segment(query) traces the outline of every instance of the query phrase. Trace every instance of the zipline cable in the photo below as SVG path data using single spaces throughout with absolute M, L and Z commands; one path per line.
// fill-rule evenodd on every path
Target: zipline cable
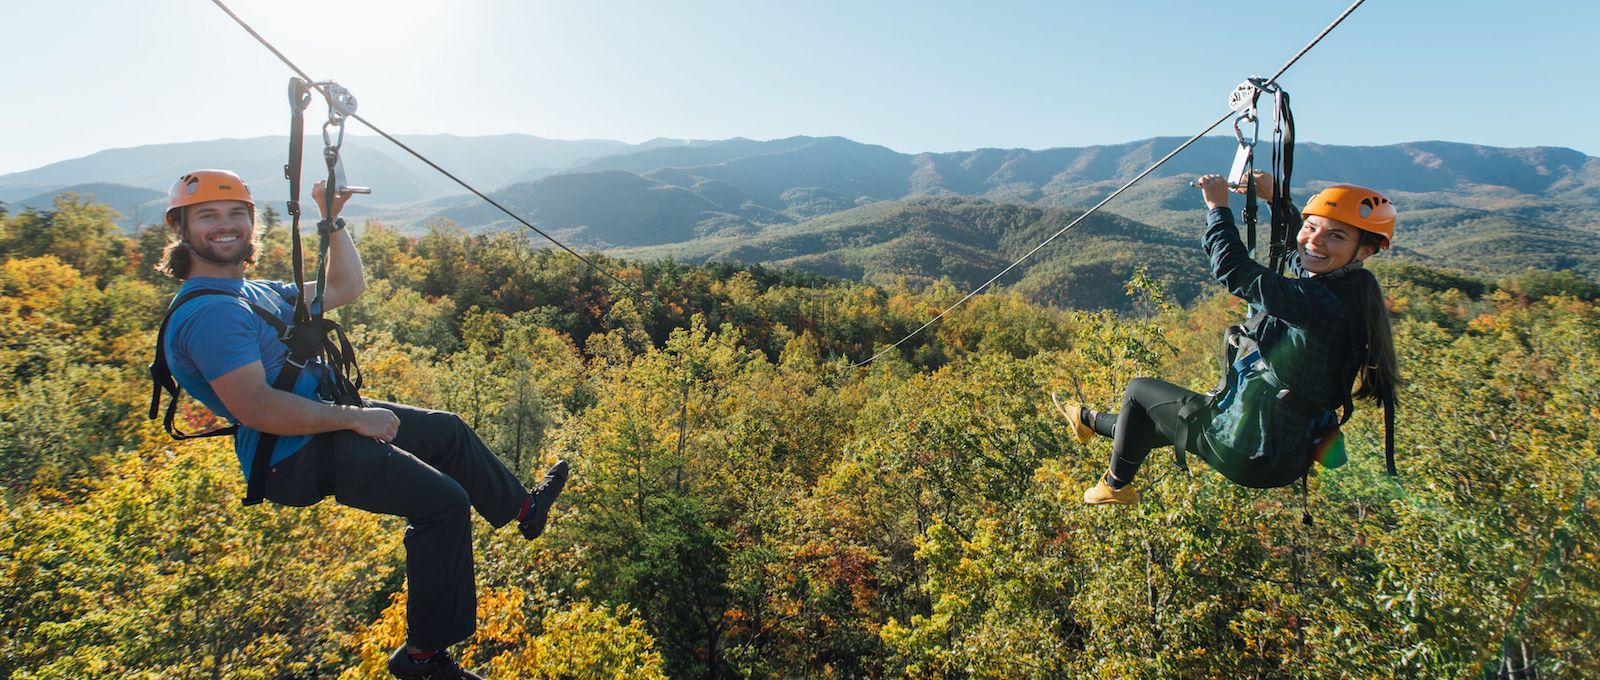
M 643 286 L 628 283 L 585 256 L 567 246 L 436 163 L 352 111 L 347 116 L 357 120 L 376 133 L 466 189 L 475 195 L 584 263 L 594 270 L 620 285 L 637 300 L 642 303 L 647 300 Z M 317 82 L 237 15 L 220 0 L 212 0 L 212 2 L 307 83 L 327 97 L 328 93 L 325 84 Z M 741 349 L 721 339 L 720 334 L 714 333 L 708 336 L 719 345 L 737 351 Z M 670 307 L 667 300 L 658 293 L 652 293 L 658 302 Z
M 1234 112 L 1230 110 L 1215 121 L 1106 197 L 1070 223 L 1056 232 L 961 299 L 901 339 L 854 366 L 863 367 L 903 344 L 937 322 L 993 284 L 1030 257 L 1107 204 L 1128 189 L 1233 116 Z M 1339 16 L 1265 81 L 1265 85 L 1271 85 L 1366 0 L 1356 0 L 1339 15 Z
M 348 117 L 359 121 L 374 132 L 453 181 L 515 220 L 618 284 L 642 304 L 647 301 L 643 285 L 636 286 L 624 281 L 589 258 L 580 254 L 483 193 L 471 185 L 354 112 L 350 110 Z M 220 0 L 212 2 L 309 85 L 326 96 L 330 96 L 326 85 L 316 81 L 230 9 Z M 679 446 L 681 450 L 684 434 L 683 429 L 687 414 L 687 380 L 684 385 L 684 400 L 680 417 L 680 433 Z M 735 352 L 741 352 L 740 348 L 724 340 L 719 333 L 712 332 L 708 328 L 708 338 L 720 345 Z M 671 304 L 658 293 L 652 293 L 658 302 L 670 308 Z M 296 268 L 300 262 L 296 257 Z
M 526 227 L 585 263 L 592 268 L 636 295 L 642 297 L 640 290 L 600 266 L 589 258 L 575 251 L 458 177 L 357 114 L 351 113 L 349 117 L 359 121 L 372 131 L 405 151 Z M 222 0 L 211 1 L 287 66 L 314 87 L 326 94 L 326 88 L 318 83 L 223 3 Z
M 958 301 L 893 344 L 854 366 L 863 367 L 905 343 L 992 285 L 1023 262 L 1143 179 L 1221 124 L 1234 114 L 1231 110 L 1193 136 L 1067 225 L 1049 237 Z M 567 246 L 512 211 L 359 115 L 353 113 L 349 116 L 359 121 L 376 133 L 458 184 L 502 212 L 641 298 L 642 292 L 586 257 Z M 293 71 L 309 82 L 313 79 L 228 7 L 222 0 L 211 0 L 214 4 Z M 1264 82 L 1270 86 L 1366 0 L 1357 0 Z

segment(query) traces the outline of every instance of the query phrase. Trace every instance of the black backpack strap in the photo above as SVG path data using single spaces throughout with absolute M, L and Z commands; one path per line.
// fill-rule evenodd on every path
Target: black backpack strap
M 1385 401 L 1384 406 L 1385 450 L 1387 473 L 1392 476 L 1397 476 L 1397 470 L 1395 462 L 1394 446 L 1395 432 L 1395 410 L 1393 401 Z
M 237 424 L 192 434 L 182 432 L 175 427 L 175 410 L 179 395 L 179 387 L 172 375 L 165 353 L 165 340 L 169 323 L 174 312 L 184 304 L 199 297 L 211 295 L 226 295 L 238 297 L 231 292 L 212 289 L 196 289 L 183 294 L 174 300 L 163 319 L 157 337 L 153 361 L 148 368 L 153 385 L 148 419 L 155 419 L 160 413 L 161 392 L 166 391 L 170 397 L 163 421 L 164 429 L 176 440 L 217 436 L 232 434 L 237 430 Z
M 247 478 L 246 495 L 242 502 L 246 506 L 263 502 L 265 481 L 270 474 L 271 458 L 279 436 L 274 434 L 261 431 L 252 458 L 251 470 Z M 291 392 L 305 364 L 303 360 L 297 364 L 292 356 L 287 358 L 272 386 L 276 390 Z

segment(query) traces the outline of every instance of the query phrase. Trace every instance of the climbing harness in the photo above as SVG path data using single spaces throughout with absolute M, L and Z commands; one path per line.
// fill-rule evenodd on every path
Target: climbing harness
M 1173 446 L 1174 459 L 1179 468 L 1188 473 L 1186 445 L 1191 427 L 1204 427 L 1215 414 L 1238 408 L 1259 410 L 1263 399 L 1274 399 L 1279 406 L 1305 419 L 1311 426 L 1311 450 L 1307 452 L 1304 471 L 1296 477 L 1302 481 L 1313 462 L 1322 462 L 1326 468 L 1343 464 L 1341 427 L 1353 413 L 1353 402 L 1347 394 L 1341 406 L 1342 414 L 1306 399 L 1281 380 L 1262 356 L 1258 342 L 1259 330 L 1268 315 L 1259 313 L 1242 324 L 1230 326 L 1224 333 L 1222 350 L 1219 356 L 1221 376 L 1215 388 L 1185 400 L 1179 411 L 1179 420 Z M 1258 459 L 1266 453 L 1257 450 L 1250 459 Z M 1346 369 L 1352 380 L 1355 375 Z M 1281 482 L 1268 486 L 1282 486 Z
M 329 106 L 329 119 L 323 126 L 324 158 L 328 173 L 324 205 L 331 206 L 341 187 L 339 151 L 343 141 L 344 121 L 355 111 L 356 98 L 334 82 L 311 83 L 293 76 L 288 84 L 291 119 L 288 160 L 283 170 L 291 188 L 287 208 L 291 218 L 291 251 L 296 294 L 286 301 L 293 305 L 292 323 L 285 324 L 275 313 L 245 300 L 253 312 L 272 328 L 280 341 L 287 347 L 288 355 L 272 384 L 274 389 L 292 391 L 301 373 L 314 366 L 320 374 L 316 396 L 326 403 L 358 406 L 363 403 L 359 393 L 363 380 L 355 351 L 340 325 L 323 315 L 330 235 L 345 226 L 342 219 L 320 221 L 315 299 L 307 301 L 300 228 L 301 207 L 299 202 L 304 135 L 303 115 L 310 102 L 313 87 L 324 93 Z M 154 385 L 149 413 L 152 420 L 158 416 L 162 391 L 171 395 L 162 425 L 175 440 L 235 434 L 238 424 L 192 434 L 182 432 L 174 425 L 179 389 L 164 354 L 167 329 L 174 312 L 189 301 L 208 295 L 228 295 L 243 298 L 232 292 L 212 289 L 198 289 L 182 294 L 169 307 L 158 332 L 154 359 L 149 368 Z M 243 504 L 252 506 L 264 500 L 264 489 L 278 435 L 261 432 L 254 451 Z M 319 487 L 326 495 L 332 491 L 331 460 L 319 460 Z

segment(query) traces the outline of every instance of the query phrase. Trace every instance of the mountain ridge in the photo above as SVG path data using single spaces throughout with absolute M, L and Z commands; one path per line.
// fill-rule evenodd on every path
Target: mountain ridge
M 412 140 L 423 146 L 451 146 L 438 160 L 471 167 L 472 181 L 496 200 L 571 246 L 704 260 L 719 257 L 863 277 L 904 275 L 909 269 L 892 263 L 917 261 L 936 269 L 923 273 L 966 281 L 990 264 L 1013 259 L 995 246 L 950 237 L 954 233 L 988 226 L 950 223 L 950 231 L 931 230 L 926 199 L 960 198 L 1039 209 L 1014 212 L 1011 219 L 1060 225 L 1062 213 L 1080 214 L 1181 143 L 1177 137 L 1156 137 L 1108 145 L 1053 149 L 983 148 L 964 151 L 905 153 L 836 136 L 771 139 L 653 140 L 635 146 L 603 139 L 573 142 L 514 135 L 466 138 L 438 134 Z M 1444 141 L 1421 141 L 1381 146 L 1297 145 L 1294 193 L 1298 201 L 1329 183 L 1353 181 L 1381 188 L 1402 208 L 1399 247 L 1406 256 L 1500 270 L 1534 266 L 1600 274 L 1600 259 L 1585 245 L 1600 233 L 1600 160 L 1563 147 L 1503 148 Z M 372 185 L 378 193 L 350 203 L 349 217 L 378 219 L 409 230 L 443 218 L 479 233 L 518 225 L 474 196 L 457 194 L 430 170 L 420 174 L 357 136 L 345 144 L 352 182 Z M 1201 209 L 1188 178 L 1228 166 L 1236 145 L 1230 137 L 1203 138 L 1103 209 L 1137 227 L 1144 246 L 1170 247 L 1158 235 L 1193 237 Z M 224 149 L 255 164 L 254 183 L 263 205 L 277 199 L 258 187 L 279 184 L 284 137 L 220 141 Z M 0 177 L 0 199 L 39 207 L 38 183 L 69 178 L 72 165 L 56 165 Z M 137 164 L 133 150 L 111 150 L 76 161 L 115 159 L 119 175 L 98 181 L 148 188 L 167 177 Z M 169 165 L 192 164 L 218 150 L 204 142 L 141 148 Z M 853 252 L 826 241 L 830 233 L 882 230 Z M 159 197 L 144 205 L 113 205 L 140 222 L 160 214 Z M 946 220 L 988 218 L 992 208 L 947 207 Z M 1040 225 L 1015 223 L 1008 233 L 1029 233 Z M 499 153 L 467 162 L 484 145 Z M 407 205 L 379 202 L 406 197 L 425 197 Z M 909 233 L 895 219 L 923 227 Z M 307 179 L 321 174 L 308 166 Z

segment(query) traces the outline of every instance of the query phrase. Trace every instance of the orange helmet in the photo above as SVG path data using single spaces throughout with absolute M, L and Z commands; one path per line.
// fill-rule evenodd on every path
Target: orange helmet
M 1397 213 L 1395 207 L 1386 197 L 1374 190 L 1356 185 L 1341 184 L 1328 187 L 1315 195 L 1306 203 L 1301 215 L 1315 215 L 1338 221 L 1381 237 L 1383 250 L 1389 248 L 1394 231 Z
M 238 175 L 230 171 L 209 169 L 193 171 L 182 176 L 173 184 L 169 192 L 169 203 L 165 218 L 169 225 L 176 224 L 177 211 L 186 206 L 217 200 L 235 200 L 245 202 L 253 211 L 255 206 L 247 185 Z

